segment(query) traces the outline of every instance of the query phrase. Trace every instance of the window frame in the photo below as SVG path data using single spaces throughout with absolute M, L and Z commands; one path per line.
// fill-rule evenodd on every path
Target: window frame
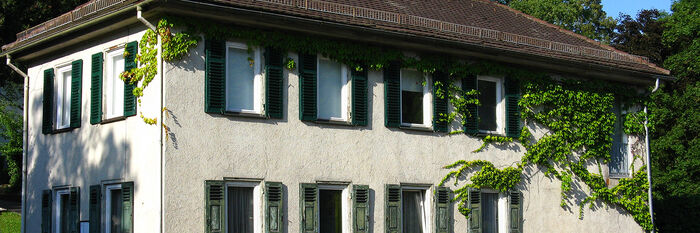
M 70 203 L 62 203 L 61 198 L 61 196 L 65 195 L 69 197 L 70 200 L 70 189 L 68 188 L 63 188 L 61 189 L 54 190 L 53 196 L 52 198 L 56 201 L 53 201 L 52 207 L 54 211 L 52 211 L 52 216 L 53 220 L 51 226 L 52 224 L 52 228 L 51 232 L 56 233 L 63 233 L 59 231 L 62 229 L 61 228 L 61 217 L 62 219 L 61 212 L 62 206 Z M 71 213 L 67 213 L 65 214 L 69 214 Z
M 227 231 L 221 233 L 228 233 L 229 230 L 228 223 L 229 206 L 228 199 L 229 194 L 228 189 L 230 187 L 244 187 L 253 188 L 253 233 L 264 233 L 264 205 L 263 182 L 257 181 L 224 181 L 224 199 L 223 203 L 224 207 L 224 216 L 220 216 L 224 219 L 224 228 Z
M 349 113 L 348 109 L 350 105 L 350 76 L 349 78 L 350 73 L 349 69 L 347 65 L 333 60 L 329 58 L 325 57 L 321 54 L 316 54 L 316 97 L 316 105 L 317 107 L 316 112 L 317 120 L 326 121 L 347 122 L 350 120 Z M 342 82 L 341 91 L 341 101 L 340 105 L 341 109 L 341 118 L 333 117 L 328 118 L 328 119 L 320 117 L 320 84 L 321 70 L 320 63 L 322 59 L 337 63 L 341 65 L 341 84 Z
M 406 214 L 404 214 L 403 205 L 404 200 L 403 195 L 403 191 L 418 191 L 423 193 L 423 199 L 421 203 L 422 206 L 423 216 L 424 219 L 422 219 L 423 227 L 422 231 L 425 233 L 432 232 L 433 228 L 434 220 L 433 212 L 434 202 L 431 194 L 433 193 L 433 187 L 416 186 L 408 185 L 401 185 L 402 198 L 401 199 L 401 220 L 402 226 L 406 219 Z M 400 227 L 403 228 L 403 226 Z
M 103 93 L 102 106 L 103 110 L 102 121 L 103 123 L 110 122 L 110 120 L 120 119 L 124 117 L 124 92 L 125 84 L 119 75 L 125 70 L 122 68 L 121 72 L 115 73 L 113 69 L 114 57 L 121 56 L 125 63 L 127 59 L 123 57 L 126 48 L 126 44 L 120 44 L 120 45 L 112 47 L 104 51 L 103 68 Z M 121 111 L 117 110 L 110 112 L 110 109 L 113 109 L 116 102 L 114 101 L 117 95 L 121 95 Z M 121 91 L 115 91 L 111 81 L 121 81 Z
M 352 205 L 351 194 L 352 185 L 330 184 L 317 184 L 316 190 L 318 194 L 318 198 L 316 201 L 319 207 L 319 213 L 320 211 L 320 190 L 338 190 L 342 191 L 341 196 L 341 212 L 342 218 L 341 223 L 342 233 L 353 233 L 352 219 L 351 218 L 353 209 Z M 320 216 L 318 219 L 319 221 L 317 226 L 319 230 L 321 225 Z
M 111 191 L 119 189 L 120 191 L 122 188 L 122 184 L 120 183 L 116 183 L 118 184 L 112 184 L 104 185 L 104 194 L 105 198 L 104 199 L 105 207 L 102 214 L 102 218 L 104 233 L 111 233 L 110 219 L 112 207 L 111 205 L 112 199 L 112 195 Z
M 496 82 L 496 120 L 497 128 L 495 131 L 489 130 L 483 130 L 479 128 L 477 122 L 477 126 L 479 133 L 484 134 L 505 135 L 505 102 L 504 85 L 504 81 L 505 81 L 503 77 L 499 77 L 484 75 L 477 75 L 477 91 L 479 91 L 478 82 L 481 81 Z M 480 117 L 478 121 L 481 121 Z
M 54 67 L 54 96 L 52 97 L 54 101 L 53 111 L 54 115 L 52 120 L 54 124 L 54 129 L 57 130 L 67 129 L 70 128 L 70 121 L 71 116 L 70 111 L 71 105 L 70 101 L 72 96 L 72 79 L 72 61 L 68 62 L 62 63 Z M 68 115 L 64 117 L 62 113 L 64 111 L 66 107 L 68 108 Z M 71 77 L 67 80 L 66 76 L 62 75 L 66 72 L 70 73 Z M 63 106 L 66 99 L 68 100 L 67 106 L 65 106 Z M 60 124 L 59 117 L 60 117 L 64 124 Z M 67 91 L 67 97 L 62 95 Z M 62 118 L 66 117 L 66 119 Z
M 404 84 L 403 77 L 404 71 L 419 71 L 414 68 L 401 68 L 399 78 L 399 107 L 400 123 L 401 127 L 414 128 L 422 128 L 432 130 L 433 105 L 432 94 L 432 77 L 428 74 L 424 72 L 421 72 L 425 85 L 423 85 L 423 101 L 422 105 L 423 109 L 423 124 L 407 123 L 403 122 L 403 82 Z
M 224 79 L 225 79 L 226 86 L 224 91 L 225 99 L 224 108 L 227 113 L 234 113 L 247 114 L 262 115 L 263 113 L 264 84 L 262 67 L 264 66 L 262 59 L 262 52 L 260 47 L 254 46 L 250 47 L 244 43 L 232 41 L 226 41 L 225 45 L 225 66 L 227 67 Z M 229 50 L 230 48 L 246 50 L 247 51 L 253 50 L 253 57 L 252 55 L 253 63 L 253 109 L 242 109 L 230 108 L 228 107 L 229 99 L 233 97 L 233 95 L 228 93 L 230 71 L 228 70 L 229 54 Z

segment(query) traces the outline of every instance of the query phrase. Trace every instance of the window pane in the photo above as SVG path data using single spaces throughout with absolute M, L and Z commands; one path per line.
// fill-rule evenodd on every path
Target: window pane
M 243 110 L 254 110 L 254 70 L 248 59 L 254 55 L 248 53 L 246 49 L 228 47 L 227 76 L 226 87 L 227 103 L 227 110 L 232 110 L 236 111 Z
M 479 96 L 479 100 L 481 104 L 478 108 L 479 124 L 479 130 L 496 131 L 497 129 L 497 117 L 496 113 L 497 103 L 497 91 L 496 82 L 487 81 L 483 80 L 479 80 L 478 83 Z
M 615 114 L 616 120 L 614 124 L 614 131 L 612 136 L 613 142 L 611 149 L 611 159 L 609 165 L 611 174 L 620 175 L 624 175 L 628 173 L 627 158 L 627 144 L 626 135 L 622 132 L 623 128 L 623 123 L 620 103 L 616 101 L 613 106 L 612 112 Z
M 71 70 L 68 70 L 62 73 L 63 80 L 62 78 L 63 83 L 62 92 L 62 97 L 61 95 L 62 101 L 61 120 L 60 125 L 63 126 L 67 126 L 69 125 L 70 113 L 70 107 L 71 85 Z
M 402 200 L 403 232 L 406 233 L 422 233 L 424 216 L 423 207 L 424 197 L 423 192 L 417 190 L 415 191 L 402 191 Z
M 498 212 L 498 193 L 482 193 L 482 202 L 483 208 L 482 213 L 483 229 L 483 233 L 498 233 L 498 218 L 497 220 Z
M 68 233 L 69 231 L 69 201 L 69 195 L 60 195 L 60 204 L 61 202 L 60 211 L 60 220 L 59 224 L 60 224 L 59 228 L 59 232 L 62 233 Z
M 404 123 L 423 124 L 423 84 L 422 86 L 423 77 L 421 72 L 410 70 L 402 70 L 401 73 L 402 103 L 402 122 Z
M 124 71 L 124 58 L 122 52 L 117 52 L 116 55 L 110 54 L 111 61 L 108 65 L 109 72 L 107 78 L 108 79 L 106 83 L 107 87 L 107 97 L 105 103 L 106 103 L 107 117 L 109 118 L 123 115 L 124 93 L 124 81 L 120 78 L 120 74 Z
M 330 60 L 323 59 L 319 59 L 318 82 L 318 118 L 325 119 L 330 119 L 331 117 L 338 118 L 342 118 L 341 101 L 343 82 L 342 84 L 341 64 Z
M 228 233 L 253 233 L 253 187 L 229 187 L 228 190 L 227 210 L 228 222 Z
M 320 190 L 319 193 L 320 228 L 320 232 L 327 233 L 342 233 L 342 205 L 341 200 L 342 190 Z
M 110 205 L 111 209 L 109 215 L 109 224 L 110 232 L 115 233 L 121 232 L 121 226 L 122 204 L 122 194 L 121 189 L 114 189 L 110 191 L 111 196 Z

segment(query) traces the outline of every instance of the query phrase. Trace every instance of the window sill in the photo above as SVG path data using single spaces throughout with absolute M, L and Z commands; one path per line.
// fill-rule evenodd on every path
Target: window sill
M 611 179 L 617 179 L 630 178 L 630 174 L 626 173 L 621 173 L 617 174 L 610 174 L 609 177 Z
M 124 120 L 128 117 L 122 116 L 116 116 L 118 117 L 114 117 L 107 119 L 105 119 L 100 122 L 100 124 L 107 124 Z
M 67 132 L 69 132 L 76 128 L 71 127 L 67 127 L 67 128 L 56 129 L 51 132 L 51 134 L 57 134 Z
M 268 118 L 265 114 L 261 113 L 247 112 L 241 112 L 227 111 L 222 114 L 222 115 L 227 116 L 239 117 L 254 118 L 266 119 Z
M 420 125 L 410 124 L 412 125 L 402 124 L 401 123 L 400 129 L 411 130 L 427 132 L 432 132 L 434 131 L 432 126 Z
M 330 124 L 337 125 L 352 126 L 352 124 L 351 122 L 347 120 L 335 119 L 316 119 L 318 120 L 314 121 L 315 123 L 322 124 Z

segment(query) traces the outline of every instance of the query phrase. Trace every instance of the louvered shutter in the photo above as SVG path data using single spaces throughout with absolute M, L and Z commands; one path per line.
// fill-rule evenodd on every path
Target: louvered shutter
M 103 69 L 103 53 L 101 52 L 92 55 L 91 64 L 91 77 L 90 108 L 90 123 L 94 125 L 100 123 L 102 119 L 102 91 Z
M 308 183 L 301 183 L 300 186 L 300 207 L 301 213 L 300 213 L 302 221 L 301 222 L 301 232 L 306 233 L 318 233 L 318 222 L 319 216 L 318 201 L 318 190 L 316 184 Z
M 285 52 L 271 48 L 266 48 L 265 53 L 266 93 L 265 102 L 266 100 L 265 111 L 267 116 L 271 118 L 282 119 L 284 114 L 283 113 L 283 56 Z
M 72 61 L 71 80 L 71 88 L 70 111 L 70 128 L 79 128 L 81 125 L 82 88 L 82 72 L 83 64 L 82 60 Z
M 89 233 L 100 233 L 101 231 L 101 186 L 99 185 L 91 185 L 89 189 Z
M 52 133 L 54 127 L 52 122 L 54 122 L 53 117 L 54 87 L 54 68 L 44 70 L 43 102 L 42 130 L 42 134 L 48 134 Z
M 481 210 L 482 212 L 481 197 L 481 190 L 477 189 L 470 188 L 468 197 L 469 203 L 469 207 L 471 210 L 469 218 L 469 233 L 482 233 L 482 217 Z
M 450 203 L 450 190 L 445 187 L 438 187 L 435 194 L 436 212 L 436 225 L 437 233 L 449 233 L 451 228 L 452 218 L 451 212 L 449 207 Z
M 122 230 L 121 233 L 133 233 L 133 219 L 134 197 L 134 187 L 133 182 L 125 182 L 121 184 L 122 194 L 122 207 L 121 226 Z
M 505 80 L 505 92 L 506 114 L 506 124 L 505 128 L 507 137 L 519 138 L 521 133 L 521 129 L 520 110 L 518 103 L 520 99 L 520 89 L 518 80 L 514 78 L 507 77 Z
M 384 69 L 384 80 L 385 92 L 384 96 L 385 106 L 385 127 L 400 127 L 401 121 L 401 101 L 400 70 L 400 64 L 397 62 L 393 62 Z
M 401 189 L 400 185 L 392 184 L 387 184 L 385 187 L 385 225 L 386 233 L 398 233 L 402 232 L 402 214 L 401 206 L 402 196 Z
M 79 215 L 80 211 L 80 196 L 79 187 L 71 187 L 70 189 L 69 200 L 69 222 L 68 220 L 69 228 L 69 232 L 72 233 L 79 233 L 80 227 L 79 225 L 80 223 Z
M 299 83 L 300 87 L 299 94 L 299 106 L 300 120 L 305 121 L 313 121 L 317 120 L 317 59 L 315 54 L 310 54 L 300 53 L 299 56 L 300 63 L 299 70 Z
M 465 122 L 464 129 L 465 133 L 470 134 L 476 134 L 479 132 L 478 127 L 478 106 L 475 104 L 470 104 L 466 106 L 469 116 L 465 116 Z M 468 92 L 472 90 L 478 90 L 477 83 L 477 77 L 473 74 L 462 79 L 462 89 L 464 92 Z M 470 96 L 463 96 L 466 98 L 473 98 Z
M 361 71 L 353 70 L 351 75 L 352 83 L 352 125 L 365 126 L 368 124 L 368 84 L 367 69 L 365 68 Z
M 449 122 L 446 121 L 448 112 L 448 104 L 447 91 L 448 89 L 446 81 L 447 81 L 447 75 L 443 72 L 438 71 L 433 74 L 434 84 L 440 83 L 443 93 L 442 98 L 438 97 L 437 93 L 438 89 L 436 84 L 433 87 L 433 127 L 434 131 L 439 132 L 448 132 Z
M 210 180 L 205 182 L 205 194 L 206 198 L 205 209 L 206 233 L 220 233 L 225 232 L 224 217 L 224 209 L 225 211 L 224 202 L 224 192 L 223 181 L 215 180 Z
M 370 211 L 369 202 L 369 186 L 365 185 L 353 185 L 353 233 L 369 233 L 369 220 L 370 216 L 369 209 Z
M 266 198 L 265 217 L 266 233 L 279 233 L 284 232 L 284 212 L 283 214 L 284 197 L 282 183 L 278 182 L 265 182 L 265 200 Z
M 137 85 L 137 82 L 126 81 L 124 85 L 124 117 L 132 116 L 136 115 L 137 105 L 137 101 L 136 97 L 133 93 L 133 91 Z M 125 71 L 130 71 L 135 68 L 137 68 L 136 56 L 138 53 L 138 42 L 133 41 L 126 44 L 125 51 L 126 55 L 124 57 Z
M 41 203 L 42 211 L 41 233 L 49 233 L 51 232 L 52 206 L 52 192 L 49 188 L 48 190 L 43 190 L 42 195 L 42 205 Z
M 205 112 L 210 113 L 225 113 L 225 108 L 226 64 L 225 65 L 226 47 L 224 41 L 220 41 L 207 39 L 205 42 L 205 106 Z
M 510 214 L 510 233 L 522 233 L 523 213 L 522 205 L 523 197 L 521 192 L 515 191 L 509 192 Z

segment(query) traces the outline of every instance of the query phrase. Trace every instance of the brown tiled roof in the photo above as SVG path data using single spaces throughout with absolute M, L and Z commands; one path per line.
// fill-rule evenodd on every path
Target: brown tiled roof
M 363 26 L 469 43 L 487 47 L 507 50 L 571 61 L 587 62 L 657 74 L 668 75 L 668 71 L 649 62 L 646 58 L 625 53 L 608 46 L 517 11 L 506 6 L 485 0 L 326 0 L 199 0 L 206 2 L 212 2 L 257 10 L 273 12 L 346 24 Z M 128 5 L 136 0 L 93 0 L 71 12 L 17 34 L 17 41 L 3 47 L 3 50 L 11 49 L 33 39 L 71 22 L 76 22 L 82 16 L 93 14 L 98 15 L 108 5 Z

